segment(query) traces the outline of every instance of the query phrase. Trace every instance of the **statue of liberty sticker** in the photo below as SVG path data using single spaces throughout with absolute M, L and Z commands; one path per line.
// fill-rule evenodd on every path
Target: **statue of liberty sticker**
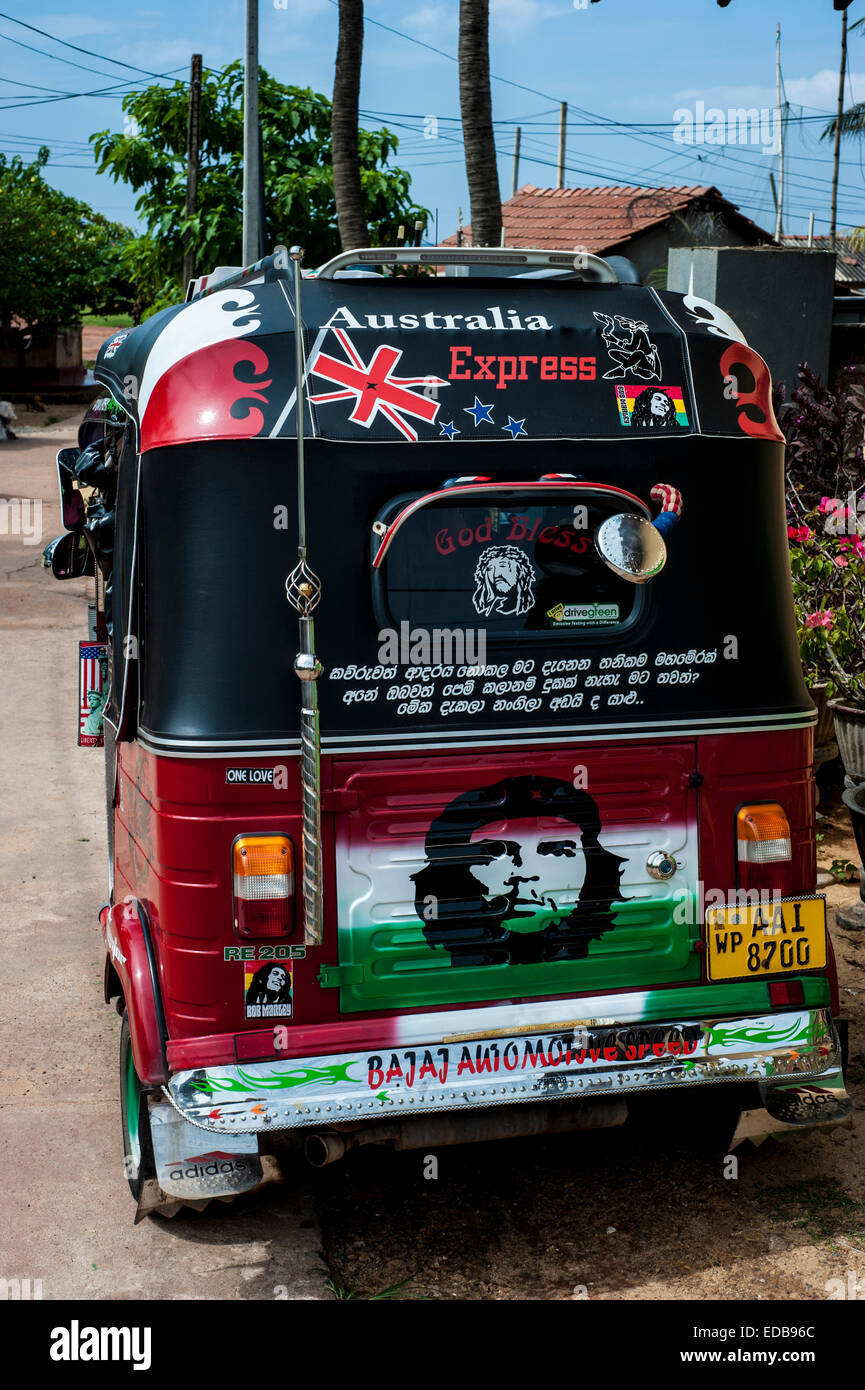
M 103 719 L 108 690 L 107 672 L 108 668 L 108 643 L 79 642 L 79 712 L 78 747 L 102 747 L 104 743 Z

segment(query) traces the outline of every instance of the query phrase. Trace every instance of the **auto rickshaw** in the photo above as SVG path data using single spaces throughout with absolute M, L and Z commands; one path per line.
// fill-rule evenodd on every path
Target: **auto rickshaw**
M 76 450 L 59 458 L 67 530 L 49 557 L 56 574 L 93 572 L 98 587 L 82 679 L 82 721 L 103 718 L 110 852 L 108 901 L 99 916 L 106 949 L 104 994 L 121 1012 L 121 1102 L 127 1174 L 140 1213 L 230 1198 L 275 1176 L 286 1148 L 325 1165 L 359 1144 L 409 1148 L 621 1124 L 636 1093 L 735 1086 L 742 1116 L 732 1142 L 841 1122 L 850 1114 L 835 967 L 816 875 L 812 705 L 802 679 L 794 623 L 784 510 L 784 443 L 772 410 L 769 370 L 724 311 L 701 298 L 641 287 L 625 269 L 588 254 L 470 247 L 348 252 L 310 273 L 283 247 L 253 266 L 193 281 L 186 301 L 116 335 L 101 348 L 95 374 L 106 390 Z

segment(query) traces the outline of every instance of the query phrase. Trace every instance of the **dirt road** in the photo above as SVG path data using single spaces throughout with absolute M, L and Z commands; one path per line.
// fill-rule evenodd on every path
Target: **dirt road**
M 102 1001 L 102 943 L 95 913 L 107 894 L 101 751 L 76 748 L 77 641 L 86 636 L 91 581 L 56 582 L 41 567 L 41 543 L 26 544 L 26 535 L 0 534 L 0 717 L 3 781 L 0 835 L 0 1065 L 0 1158 L 4 1179 L 0 1201 L 0 1279 L 41 1279 L 43 1298 L 270 1299 L 281 1285 L 293 1299 L 330 1298 L 323 1274 L 319 1230 L 307 1190 L 267 1189 L 254 1201 L 221 1207 L 218 1216 L 186 1211 L 170 1221 L 149 1219 L 133 1228 L 134 1207 L 123 1172 L 117 1082 L 119 1019 Z M 61 532 L 54 454 L 76 440 L 69 425 L 39 429 L 0 445 L 0 498 L 41 499 L 44 541 Z M 76 424 L 81 411 L 58 408 Z M 32 509 L 26 531 L 36 531 Z
M 104 828 L 100 805 L 100 755 L 75 749 L 76 642 L 86 631 L 87 583 L 55 584 L 39 567 L 41 546 L 0 534 L 0 652 L 4 784 L 0 849 L 0 929 L 3 1063 L 0 1276 L 42 1278 L 45 1297 L 272 1298 L 279 1285 L 293 1298 L 570 1299 L 825 1299 L 833 1289 L 865 1289 L 865 1074 L 857 1056 L 865 1031 L 865 934 L 834 931 L 844 1010 L 851 1020 L 850 1088 L 858 1102 L 858 1127 L 738 1151 L 738 1165 L 724 1163 L 731 1116 L 689 1096 L 632 1104 L 632 1120 L 619 1130 L 442 1151 L 433 1156 L 364 1150 L 319 1173 L 304 1169 L 293 1183 L 218 1209 L 134 1226 L 121 1163 L 116 1086 L 117 1020 L 101 1000 L 101 945 L 95 914 L 105 892 Z M 0 496 L 42 497 L 45 538 L 58 532 L 53 452 L 74 438 L 70 427 L 41 431 L 0 447 Z M 837 810 L 826 829 L 820 858 L 855 857 L 845 812 Z M 854 886 L 829 888 L 829 904 L 854 901 Z

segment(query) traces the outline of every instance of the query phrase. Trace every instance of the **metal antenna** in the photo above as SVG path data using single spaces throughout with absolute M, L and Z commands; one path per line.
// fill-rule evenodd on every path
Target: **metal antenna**
M 301 299 L 301 264 L 304 249 L 294 245 L 289 252 L 294 268 L 295 355 L 296 381 L 295 406 L 297 451 L 298 563 L 286 580 L 287 598 L 299 614 L 300 650 L 295 658 L 294 671 L 302 683 L 301 730 L 302 846 L 302 882 L 304 913 L 304 942 L 308 945 L 322 945 L 323 933 L 321 823 L 320 732 L 316 682 L 323 669 L 315 654 L 313 613 L 321 598 L 321 582 L 307 564 L 304 439 L 304 391 L 305 369 Z

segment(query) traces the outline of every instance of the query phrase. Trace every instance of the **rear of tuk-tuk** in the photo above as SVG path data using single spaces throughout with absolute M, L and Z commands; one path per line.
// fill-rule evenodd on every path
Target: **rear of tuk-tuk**
M 282 251 L 233 283 L 215 285 L 103 349 L 96 373 L 129 419 L 118 473 L 109 712 L 114 841 L 112 902 L 102 916 L 107 948 L 106 996 L 120 998 L 129 1037 L 123 1111 L 142 1210 L 245 1191 L 275 1171 L 280 1143 L 294 1138 L 320 1164 L 363 1142 L 409 1147 L 622 1123 L 631 1093 L 738 1084 L 744 1113 L 736 1138 L 842 1121 L 852 1109 L 844 1088 L 836 986 L 823 899 L 815 894 L 813 709 L 802 681 L 792 610 L 783 495 L 784 444 L 772 412 L 768 370 L 722 310 L 699 299 L 617 282 L 605 263 L 586 257 L 581 277 L 502 275 L 494 263 L 463 277 L 381 273 L 385 253 L 364 253 L 375 275 L 341 278 L 339 263 L 302 280 L 302 342 L 296 342 L 298 276 Z M 529 268 L 557 269 L 556 259 L 510 251 Z M 297 347 L 302 358 L 302 447 L 298 449 Z

